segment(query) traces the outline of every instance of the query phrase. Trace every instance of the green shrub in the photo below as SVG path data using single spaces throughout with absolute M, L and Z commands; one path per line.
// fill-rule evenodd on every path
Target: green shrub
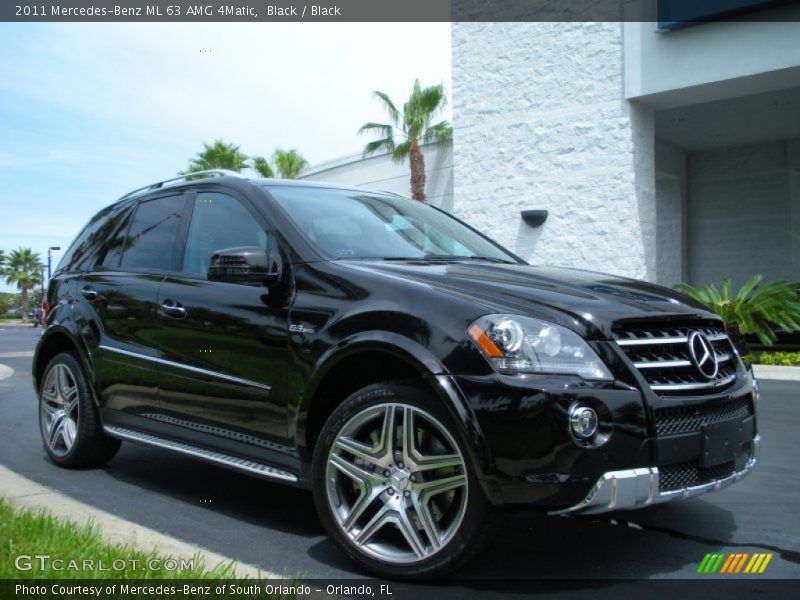
M 697 288 L 685 283 L 674 286 L 680 291 L 706 306 L 723 319 L 729 337 L 742 354 L 749 354 L 745 336 L 754 333 L 763 345 L 770 346 L 777 340 L 773 327 L 788 331 L 800 330 L 800 288 L 799 284 L 782 281 L 777 281 L 761 286 L 766 276 L 759 274 L 747 281 L 735 294 L 732 292 L 730 279 L 724 278 L 719 288 L 713 283 Z
M 776 366 L 800 366 L 800 352 L 762 352 L 748 355 L 743 357 L 746 361 L 754 364 L 758 364 Z

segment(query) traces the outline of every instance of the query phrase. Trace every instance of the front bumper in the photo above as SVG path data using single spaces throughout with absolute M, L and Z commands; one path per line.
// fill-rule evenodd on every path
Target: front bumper
M 639 468 L 608 472 L 602 475 L 584 499 L 569 508 L 550 512 L 552 514 L 565 514 L 572 513 L 595 514 L 614 511 L 636 509 L 665 502 L 693 497 L 721 489 L 739 481 L 749 473 L 756 465 L 760 436 L 756 435 L 752 442 L 750 456 L 744 468 L 726 477 L 709 481 L 699 485 L 666 491 L 659 491 L 659 467 Z
M 725 487 L 741 479 L 755 466 L 757 442 L 756 392 L 752 378 L 746 377 L 715 395 L 659 398 L 625 383 L 591 384 L 572 377 L 508 377 L 492 375 L 480 377 L 455 376 L 447 379 L 470 411 L 467 429 L 485 450 L 480 457 L 478 475 L 489 498 L 496 505 L 526 506 L 555 514 L 623 510 L 689 497 Z M 606 443 L 592 448 L 576 443 L 569 433 L 568 410 L 576 401 L 596 408 L 610 435 Z M 739 448 L 728 458 L 723 447 Z

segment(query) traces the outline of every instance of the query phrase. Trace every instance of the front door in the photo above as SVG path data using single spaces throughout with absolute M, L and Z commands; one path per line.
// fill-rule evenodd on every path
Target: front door
M 244 284 L 208 281 L 206 275 L 211 255 L 218 250 L 240 246 L 258 246 L 267 249 L 269 234 L 265 225 L 244 199 L 220 192 L 199 192 L 194 200 L 179 273 L 169 274 L 160 287 L 158 300 L 160 353 L 161 357 L 159 384 L 163 418 L 178 428 L 185 439 L 282 464 L 281 455 L 288 455 L 286 389 L 287 327 L 288 307 L 286 298 L 277 297 L 277 292 L 261 284 Z

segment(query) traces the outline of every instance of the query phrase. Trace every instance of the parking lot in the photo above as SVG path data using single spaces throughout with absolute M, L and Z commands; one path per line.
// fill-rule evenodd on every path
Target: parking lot
M 461 586 L 511 579 L 624 579 L 697 578 L 696 568 L 707 552 L 774 552 L 766 574 L 769 578 L 797 578 L 800 574 L 800 471 L 797 466 L 800 413 L 797 382 L 764 380 L 759 418 L 762 441 L 759 466 L 749 477 L 733 487 L 698 498 L 633 512 L 589 517 L 550 517 L 532 513 L 506 514 L 488 549 L 472 563 L 451 577 Z M 69 471 L 56 468 L 46 458 L 37 431 L 37 406 L 30 379 L 31 354 L 40 330 L 28 327 L 0 326 L 0 362 L 14 369 L 14 375 L 0 382 L 0 463 L 22 475 L 100 509 L 273 572 L 317 578 L 362 577 L 323 534 L 309 493 L 242 475 L 189 459 L 129 444 L 103 470 Z

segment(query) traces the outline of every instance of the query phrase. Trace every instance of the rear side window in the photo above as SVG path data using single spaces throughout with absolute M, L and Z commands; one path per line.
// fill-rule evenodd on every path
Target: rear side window
M 68 272 L 91 270 L 102 256 L 107 240 L 121 227 L 125 218 L 130 212 L 130 204 L 123 205 L 113 205 L 104 209 L 94 216 L 69 247 L 58 264 L 57 271 L 70 271 Z
M 139 205 L 128 233 L 120 266 L 124 268 L 142 268 L 160 270 L 172 270 L 174 266 L 174 249 L 180 226 L 185 200 L 184 195 L 176 195 L 145 201 Z

